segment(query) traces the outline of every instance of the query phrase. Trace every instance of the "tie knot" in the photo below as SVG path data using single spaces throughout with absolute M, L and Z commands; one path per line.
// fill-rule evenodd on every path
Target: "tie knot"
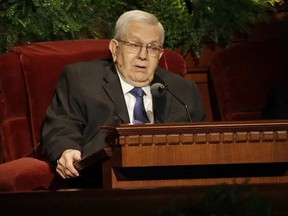
M 145 93 L 142 89 L 143 88 L 137 87 L 134 88 L 130 91 L 131 93 L 134 97 L 143 97 Z

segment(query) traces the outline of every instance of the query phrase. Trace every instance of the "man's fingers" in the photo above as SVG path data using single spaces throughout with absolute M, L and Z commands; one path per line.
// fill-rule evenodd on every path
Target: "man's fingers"
M 71 170 L 67 167 L 64 167 L 60 165 L 58 165 L 56 169 L 56 171 L 60 174 L 62 178 L 67 179 L 65 178 L 78 177 L 79 175 L 79 174 L 77 170 L 75 169 Z
M 73 165 L 74 164 L 69 164 L 65 167 L 65 171 L 66 175 L 70 176 L 71 177 L 78 177 L 79 176 L 79 172 L 77 171 Z
M 79 173 L 75 168 L 73 164 L 76 160 L 77 161 L 81 159 L 81 152 L 77 150 L 69 149 L 63 152 L 60 158 L 57 162 L 58 163 L 56 169 L 56 171 L 60 174 L 62 178 L 66 179 L 67 178 L 78 177 L 79 175 Z
M 56 170 L 59 175 L 64 179 L 66 179 L 65 173 L 63 171 L 63 167 L 60 167 L 60 165 L 57 165 Z

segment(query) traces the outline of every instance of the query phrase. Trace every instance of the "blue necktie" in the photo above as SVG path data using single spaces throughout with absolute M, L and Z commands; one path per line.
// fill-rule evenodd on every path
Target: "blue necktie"
M 143 97 L 145 93 L 144 92 L 141 87 L 135 87 L 129 92 L 136 98 L 136 102 L 134 108 L 134 124 L 141 124 L 148 123 L 150 122 L 144 107 Z

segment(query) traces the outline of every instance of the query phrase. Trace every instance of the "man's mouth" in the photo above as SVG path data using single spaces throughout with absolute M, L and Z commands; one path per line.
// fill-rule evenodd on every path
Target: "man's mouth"
M 146 66 L 136 65 L 135 68 L 136 66 L 136 70 L 138 70 L 143 71 L 147 69 L 147 67 Z

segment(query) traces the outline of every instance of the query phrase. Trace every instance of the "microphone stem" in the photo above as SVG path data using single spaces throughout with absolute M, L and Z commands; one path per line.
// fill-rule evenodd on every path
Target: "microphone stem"
M 173 93 L 167 88 L 166 90 L 172 95 L 174 96 L 174 99 L 175 97 L 178 101 L 179 102 L 185 107 L 186 111 L 189 121 L 190 122 L 192 122 L 191 116 L 189 110 L 188 106 L 183 102 Z
M 192 121 L 188 107 L 186 104 L 183 104 L 186 110 L 189 120 L 189 122 L 193 122 Z

